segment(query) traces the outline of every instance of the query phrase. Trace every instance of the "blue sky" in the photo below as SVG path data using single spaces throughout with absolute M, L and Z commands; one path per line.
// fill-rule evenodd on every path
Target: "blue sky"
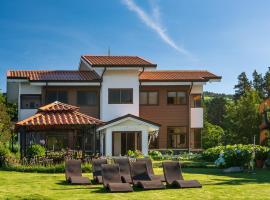
M 261 73 L 265 72 L 270 64 L 270 1 L 225 0 L 221 1 L 211 0 L 132 0 L 100 0 L 96 1 L 82 0 L 71 1 L 63 0 L 27 0 L 23 1 L 17 0 L 2 0 L 0 7 L 0 88 L 5 92 L 6 84 L 5 73 L 9 69 L 77 69 L 80 55 L 85 54 L 106 54 L 109 46 L 113 55 L 138 55 L 146 58 L 158 64 L 159 69 L 206 69 L 224 77 L 222 82 L 208 84 L 205 90 L 218 92 L 233 93 L 233 87 L 236 83 L 238 74 L 244 71 L 250 76 L 254 68 Z

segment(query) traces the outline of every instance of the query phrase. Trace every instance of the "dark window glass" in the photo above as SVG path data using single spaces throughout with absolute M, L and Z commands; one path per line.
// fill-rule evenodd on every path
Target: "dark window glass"
M 168 92 L 167 95 L 167 102 L 168 104 L 177 105 L 182 105 L 187 103 L 187 101 L 186 92 L 179 92 L 171 91 L 173 92 Z
M 93 91 L 78 91 L 77 94 L 77 104 L 83 106 L 87 106 L 96 105 L 97 101 L 97 93 Z
M 186 142 L 187 128 L 185 127 L 169 127 L 168 130 L 168 148 L 186 148 Z
M 131 89 L 109 89 L 109 91 L 108 100 L 109 104 L 132 104 L 133 102 L 133 90 Z
M 21 109 L 36 109 L 40 107 L 41 105 L 41 95 L 21 95 Z
M 158 103 L 158 92 L 156 91 L 144 91 L 140 92 L 140 104 L 143 105 L 157 105 Z
M 192 98 L 192 105 L 194 108 L 199 107 L 201 107 L 201 95 L 193 95 Z
M 201 144 L 201 129 L 194 129 L 194 148 L 200 149 L 202 145 Z
M 121 103 L 124 104 L 132 104 L 133 100 L 133 90 L 131 89 L 121 89 Z
M 121 95 L 120 90 L 121 89 L 109 89 L 109 104 L 119 104 L 121 103 L 120 98 L 120 93 Z
M 47 91 L 47 101 L 45 102 L 50 103 L 51 103 L 55 101 L 58 101 L 64 103 L 68 103 L 68 95 L 67 91 Z

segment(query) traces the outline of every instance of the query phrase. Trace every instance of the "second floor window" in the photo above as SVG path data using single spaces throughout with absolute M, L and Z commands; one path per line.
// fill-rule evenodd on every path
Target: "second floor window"
M 174 105 L 183 105 L 187 103 L 187 99 L 186 92 L 178 91 L 169 91 L 167 94 L 167 104 Z
M 108 89 L 108 103 L 111 104 L 132 104 L 133 102 L 133 89 Z
M 140 94 L 140 104 L 143 105 L 157 105 L 158 103 L 158 92 L 156 91 L 141 91 Z
M 21 109 L 36 109 L 40 107 L 41 105 L 41 95 L 31 95 L 25 94 L 27 95 L 21 95 Z
M 47 91 L 46 102 L 47 103 L 51 103 L 55 101 L 58 101 L 64 103 L 68 103 L 68 92 L 66 91 Z
M 78 91 L 77 94 L 77 104 L 81 106 L 93 106 L 97 104 L 97 92 L 93 91 Z
M 202 107 L 202 99 L 200 94 L 196 94 L 198 95 L 192 95 L 191 98 L 191 107 L 197 108 Z

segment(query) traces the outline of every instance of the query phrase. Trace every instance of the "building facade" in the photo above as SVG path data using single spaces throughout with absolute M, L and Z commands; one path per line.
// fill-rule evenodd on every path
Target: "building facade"
M 81 56 L 78 70 L 70 71 L 15 71 L 11 70 L 7 72 L 7 95 L 8 101 L 18 104 L 18 115 L 19 121 L 26 119 L 36 113 L 38 108 L 47 104 L 57 101 L 79 107 L 80 112 L 100 120 L 104 123 L 96 127 L 96 131 L 98 135 L 99 151 L 102 155 L 114 156 L 125 155 L 128 150 L 140 150 L 143 154 L 147 154 L 148 149 L 165 149 L 188 150 L 196 151 L 201 149 L 201 130 L 203 127 L 203 109 L 201 103 L 203 91 L 203 87 L 207 82 L 218 81 L 222 78 L 207 71 L 187 71 L 183 70 L 169 71 L 156 70 L 157 65 L 139 57 L 135 56 L 99 56 L 88 55 Z M 62 148 L 66 148 L 68 142 L 60 142 Z M 49 138 L 48 142 L 61 140 L 61 138 L 53 139 Z M 48 144 L 49 147 L 53 145 Z

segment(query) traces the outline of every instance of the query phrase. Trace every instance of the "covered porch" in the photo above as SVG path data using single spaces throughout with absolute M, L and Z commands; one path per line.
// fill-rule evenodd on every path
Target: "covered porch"
M 21 156 L 22 158 L 26 156 L 26 150 L 28 146 L 35 144 L 39 144 L 45 147 L 48 152 L 53 151 L 65 151 L 65 150 L 82 152 L 83 157 L 87 154 L 91 155 L 95 155 L 99 153 L 100 145 L 99 135 L 96 131 L 96 126 L 104 123 L 100 120 L 84 114 L 80 113 L 78 107 L 66 104 L 59 102 L 55 102 L 39 108 L 36 114 L 26 119 L 21 121 L 16 124 L 16 129 L 19 134 L 20 148 Z
M 107 156 L 122 156 L 127 155 L 128 151 L 130 150 L 134 151 L 137 150 L 141 152 L 145 155 L 148 155 L 149 138 L 154 135 L 157 136 L 160 126 L 159 124 L 144 119 L 130 114 L 128 114 L 110 121 L 98 127 L 97 130 L 100 134 L 100 150 L 102 155 Z

